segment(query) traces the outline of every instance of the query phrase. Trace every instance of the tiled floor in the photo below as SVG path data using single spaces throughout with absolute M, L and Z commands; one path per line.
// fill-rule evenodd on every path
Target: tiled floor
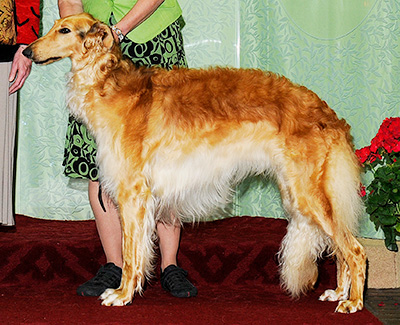
M 368 289 L 366 293 L 365 302 L 365 307 L 379 319 L 383 324 L 388 325 L 400 325 L 400 288 L 398 289 Z

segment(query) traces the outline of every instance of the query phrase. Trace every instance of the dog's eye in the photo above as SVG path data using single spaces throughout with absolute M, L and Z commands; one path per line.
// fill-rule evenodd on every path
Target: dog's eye
M 71 31 L 71 30 L 67 28 L 63 28 L 59 30 L 60 33 L 65 34 L 72 32 Z

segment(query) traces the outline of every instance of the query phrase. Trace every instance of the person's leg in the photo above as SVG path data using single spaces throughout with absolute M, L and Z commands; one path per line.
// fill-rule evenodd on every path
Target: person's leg
M 161 256 L 161 284 L 164 289 L 174 296 L 181 298 L 193 297 L 197 295 L 197 289 L 187 278 L 187 272 L 179 267 L 177 264 L 177 256 L 180 242 L 181 228 L 180 224 L 176 222 L 172 224 L 165 224 L 160 221 L 157 225 L 157 229 L 159 240 L 159 245 Z
M 118 288 L 122 274 L 122 231 L 118 211 L 114 203 L 107 196 L 103 191 L 102 195 L 102 199 L 104 207 L 106 211 L 104 211 L 99 200 L 99 182 L 89 181 L 89 199 L 95 218 L 98 232 L 106 257 L 107 264 L 101 267 L 95 277 L 78 287 L 77 294 L 85 296 L 99 296 L 108 288 Z M 157 226 L 161 256 L 162 280 L 163 288 L 176 297 L 189 297 L 197 295 L 197 289 L 186 279 L 187 273 L 177 266 L 177 256 L 179 245 L 181 229 L 180 224 L 167 225 L 159 222 Z
M 107 263 L 101 267 L 94 277 L 77 288 L 78 295 L 87 296 L 100 296 L 106 289 L 111 288 L 115 289 L 119 287 L 121 281 L 123 260 L 122 255 L 122 231 L 118 211 L 115 205 L 103 191 L 102 196 L 102 200 L 105 210 L 104 212 L 99 199 L 99 182 L 89 181 L 88 192 L 89 190 L 89 200 L 95 217 L 96 225 L 101 242 L 106 258 Z
M 123 259 L 122 256 L 122 231 L 118 211 L 113 201 L 109 199 L 107 195 L 103 192 L 102 195 L 102 200 L 106 211 L 104 211 L 100 203 L 98 195 L 99 191 L 99 182 L 89 181 L 89 201 L 95 217 L 98 232 L 106 258 L 107 263 L 113 263 L 117 266 L 122 268 Z
M 97 182 L 89 181 L 89 199 L 95 218 L 98 232 L 106 258 L 107 263 L 113 263 L 121 268 L 123 262 L 122 253 L 122 231 L 118 211 L 114 203 L 103 193 L 102 194 L 103 203 L 106 211 L 103 210 L 98 197 L 99 187 L 99 183 Z M 161 269 L 163 270 L 170 265 L 177 265 L 177 255 L 179 247 L 181 228 L 179 223 L 170 225 L 159 222 L 157 225 L 157 231 L 159 239 L 159 245 L 161 256 Z
M 161 270 L 163 270 L 170 265 L 177 265 L 177 253 L 178 253 L 181 230 L 180 224 L 176 225 L 174 224 L 170 225 L 159 222 L 157 225 L 157 231 L 159 239 L 159 245 L 161 256 Z
M 9 96 L 9 83 L 8 78 L 11 67 L 11 62 L 0 62 L 0 92 L 1 96 L 0 107 L 0 226 L 12 226 L 16 223 L 14 222 L 13 201 L 13 188 L 14 152 L 15 132 L 16 128 L 17 94 L 15 93 Z

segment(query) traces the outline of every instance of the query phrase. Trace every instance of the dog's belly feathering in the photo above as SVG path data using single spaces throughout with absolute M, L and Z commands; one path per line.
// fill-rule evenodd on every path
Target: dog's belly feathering
M 234 187 L 245 178 L 251 175 L 268 174 L 276 176 L 280 171 L 279 161 L 282 161 L 283 151 L 275 130 L 267 122 L 255 124 L 246 123 L 239 129 L 233 131 L 219 143 L 211 145 L 205 142 L 192 148 L 191 153 L 184 152 L 186 147 L 190 146 L 190 138 L 181 148 L 174 142 L 174 147 L 162 147 L 155 154 L 153 159 L 145 166 L 144 171 L 153 195 L 156 199 L 157 209 L 160 213 L 156 218 L 169 217 L 170 210 L 185 222 L 192 222 L 208 216 L 219 209 L 223 209 L 232 199 Z M 253 133 L 251 137 L 245 135 L 249 132 Z M 271 135 L 269 141 L 265 141 L 269 134 Z M 270 132 L 265 131 L 270 128 Z

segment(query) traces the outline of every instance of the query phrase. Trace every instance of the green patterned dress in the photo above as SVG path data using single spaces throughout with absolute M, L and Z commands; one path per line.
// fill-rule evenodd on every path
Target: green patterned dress
M 121 44 L 121 48 L 124 54 L 128 56 L 137 66 L 160 66 L 166 69 L 172 69 L 173 66 L 187 66 L 181 31 L 181 19 L 178 19 L 154 38 L 145 43 L 136 43 L 128 39 L 123 40 Z M 72 178 L 82 178 L 94 181 L 98 181 L 98 171 L 96 163 L 96 157 L 97 149 L 95 140 L 87 130 L 85 126 L 70 116 L 67 132 L 63 163 L 65 175 Z M 116 23 L 113 16 L 110 17 L 110 25 Z

